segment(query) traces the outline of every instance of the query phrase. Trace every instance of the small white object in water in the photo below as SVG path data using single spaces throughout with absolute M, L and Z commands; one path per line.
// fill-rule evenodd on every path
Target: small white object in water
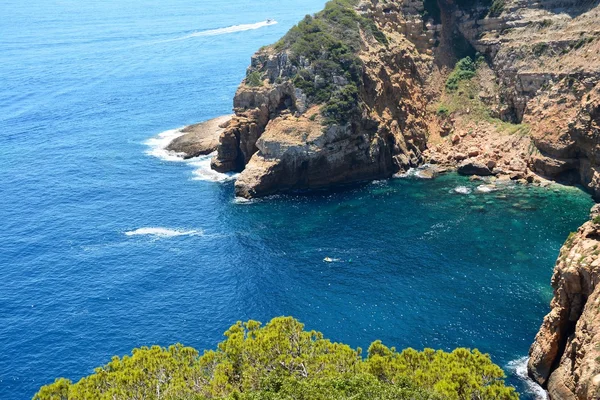
M 455 194 L 456 193 L 461 194 L 469 194 L 473 191 L 471 189 L 465 186 L 459 186 L 454 189 Z
M 173 229 L 158 227 L 145 227 L 130 231 L 125 232 L 125 236 L 149 236 L 160 237 L 167 238 L 165 237 L 188 236 L 195 236 L 202 235 L 202 231 L 196 230 L 183 230 Z
M 341 260 L 336 258 L 325 257 L 323 261 L 329 263 L 338 262 Z

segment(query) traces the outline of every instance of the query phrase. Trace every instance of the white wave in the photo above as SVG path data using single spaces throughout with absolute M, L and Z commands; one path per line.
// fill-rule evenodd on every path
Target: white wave
M 166 161 L 184 161 L 183 154 L 178 153 L 167 150 L 167 146 L 175 139 L 183 135 L 184 134 L 183 130 L 184 126 L 179 128 L 165 131 L 159 134 L 155 137 L 149 139 L 144 142 L 149 148 L 146 152 L 147 155 L 153 156 Z
M 527 375 L 527 364 L 530 358 L 526 357 L 523 357 L 512 361 L 507 364 L 506 369 L 524 383 L 527 392 L 533 396 L 535 400 L 548 400 L 549 398 L 547 392 Z
M 471 189 L 465 186 L 459 186 L 452 190 L 456 193 L 461 194 L 469 194 L 473 191 Z
M 398 173 L 393 175 L 394 178 L 409 178 L 415 176 L 416 172 L 416 170 L 415 168 L 411 168 L 406 171 L 407 172 L 402 173 Z
M 436 174 L 436 168 L 430 164 L 425 164 L 415 168 L 409 168 L 406 172 L 402 173 L 398 173 L 394 175 L 394 178 L 409 178 L 428 179 L 432 179 Z
M 146 154 L 160 159 L 164 161 L 175 162 L 184 162 L 195 168 L 193 172 L 193 180 L 198 180 L 214 182 L 223 182 L 236 179 L 239 174 L 229 173 L 220 173 L 211 169 L 210 164 L 212 157 L 216 155 L 216 151 L 210 154 L 189 159 L 184 159 L 184 154 L 167 150 L 167 146 L 175 139 L 185 134 L 183 131 L 184 127 L 168 130 L 159 134 L 155 137 L 148 139 L 143 143 L 150 148 L 145 152 Z
M 200 236 L 203 232 L 200 230 L 187 230 L 173 229 L 158 227 L 145 227 L 123 233 L 127 236 L 146 236 L 163 237 L 190 236 Z
M 210 164 L 212 159 L 216 154 L 216 152 L 210 154 L 205 156 L 201 156 L 188 160 L 188 163 L 196 169 L 193 172 L 194 177 L 193 180 L 197 180 L 217 182 L 223 182 L 231 180 L 235 180 L 239 174 L 235 173 L 222 173 L 212 170 Z
M 256 203 L 259 200 L 255 199 L 249 199 L 242 197 L 236 197 L 231 201 L 235 204 L 244 204 L 244 205 Z
M 498 190 L 498 188 L 494 185 L 481 185 L 476 188 L 477 193 L 478 192 L 485 193 L 489 193 Z

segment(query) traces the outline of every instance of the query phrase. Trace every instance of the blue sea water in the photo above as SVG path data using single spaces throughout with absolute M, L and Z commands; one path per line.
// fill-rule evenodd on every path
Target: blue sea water
M 282 196 L 249 203 L 234 201 L 232 181 L 214 182 L 203 159 L 189 163 L 161 160 L 156 137 L 164 131 L 231 112 L 231 100 L 255 49 L 275 41 L 300 18 L 321 8 L 325 0 L 250 1 L 246 0 L 161 1 L 127 0 L 115 2 L 61 0 L 3 1 L 0 35 L 0 399 L 30 399 L 37 389 L 60 375 L 76 380 L 117 354 L 124 355 L 137 346 L 181 342 L 199 349 L 214 348 L 227 327 L 239 319 L 268 320 L 277 315 L 293 315 L 331 339 L 366 348 L 376 338 L 393 347 L 437 348 L 476 347 L 491 354 L 494 361 L 506 368 L 510 380 L 528 399 L 535 396 L 517 373 L 551 300 L 550 275 L 564 237 L 583 222 L 592 203 L 587 194 L 572 188 L 543 189 L 508 186 L 497 192 L 479 193 L 475 182 L 450 174 L 433 181 L 402 179 L 376 182 L 350 189 L 301 197 Z M 269 18 L 279 21 L 275 26 L 263 23 Z M 464 185 L 471 193 L 456 193 Z M 337 262 L 323 263 L 326 256 Z

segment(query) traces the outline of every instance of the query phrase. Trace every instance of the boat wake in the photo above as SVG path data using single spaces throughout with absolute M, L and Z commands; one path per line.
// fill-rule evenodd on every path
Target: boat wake
M 527 375 L 527 365 L 529 358 L 527 357 L 523 357 L 512 361 L 507 364 L 506 369 L 509 373 L 513 375 L 523 383 L 526 391 L 528 393 L 536 400 L 548 400 L 548 396 L 545 390 L 534 381 Z
M 145 153 L 150 156 L 155 157 L 164 161 L 173 162 L 183 162 L 193 167 L 193 180 L 216 182 L 224 182 L 237 179 L 238 174 L 232 173 L 220 173 L 211 169 L 210 164 L 212 158 L 216 152 L 210 154 L 189 159 L 184 159 L 183 155 L 179 153 L 167 150 L 167 146 L 176 138 L 183 135 L 183 127 L 175 129 L 168 130 L 159 134 L 155 137 L 148 139 L 143 143 L 149 148 Z
M 260 29 L 269 26 L 277 24 L 277 21 L 273 20 L 265 20 L 257 23 L 236 25 L 222 28 L 212 29 L 194 32 L 180 37 L 165 40 L 161 41 L 162 43 L 167 42 L 179 41 L 199 37 L 216 36 L 246 31 Z
M 181 236 L 200 236 L 204 233 L 200 230 L 187 230 L 173 229 L 158 227 L 145 227 L 123 233 L 127 236 L 151 236 L 159 238 L 165 238 Z

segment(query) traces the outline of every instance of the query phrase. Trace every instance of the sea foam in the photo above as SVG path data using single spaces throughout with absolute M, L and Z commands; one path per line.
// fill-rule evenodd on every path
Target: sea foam
M 231 173 L 220 173 L 211 169 L 210 165 L 211 159 L 216 155 L 216 151 L 210 154 L 189 159 L 184 159 L 183 154 L 167 150 L 167 146 L 176 138 L 183 135 L 183 131 L 184 127 L 165 131 L 152 138 L 148 139 L 144 143 L 148 148 L 146 154 L 160 159 L 164 161 L 175 162 L 185 162 L 194 168 L 192 180 L 197 180 L 215 182 L 223 182 L 236 179 L 239 174 Z
M 498 188 L 494 185 L 481 185 L 476 188 L 477 193 L 478 192 L 483 193 L 489 193 L 498 190 Z
M 473 191 L 471 189 L 465 186 L 459 186 L 452 190 L 456 193 L 461 194 L 469 194 Z
M 435 168 L 430 164 L 425 164 L 415 168 L 409 168 L 406 172 L 398 173 L 393 176 L 395 178 L 408 178 L 427 179 L 431 179 L 434 175 L 431 173 L 426 173 L 426 171 L 431 170 L 435 171 Z
M 512 361 L 507 364 L 506 369 L 524 383 L 525 389 L 528 393 L 532 395 L 535 400 L 548 400 L 548 396 L 546 391 L 528 376 L 527 371 L 527 364 L 530 358 L 526 357 L 523 357 Z
M 222 173 L 212 170 L 210 164 L 212 158 L 217 154 L 215 152 L 208 155 L 204 156 L 197 157 L 193 159 L 188 160 L 189 164 L 196 168 L 193 172 L 194 177 L 193 180 L 199 180 L 217 182 L 223 182 L 231 180 L 235 180 L 239 174 L 235 173 Z
M 155 137 L 148 139 L 143 143 L 149 147 L 145 154 L 167 161 L 184 161 L 183 157 L 181 154 L 167 150 L 167 146 L 175 139 L 183 135 L 184 134 L 183 130 L 184 126 L 179 128 L 168 130 L 161 133 Z
M 187 236 L 198 236 L 202 235 L 202 230 L 189 230 L 173 229 L 158 227 L 145 227 L 123 233 L 127 236 L 150 236 L 168 238 L 166 237 Z

